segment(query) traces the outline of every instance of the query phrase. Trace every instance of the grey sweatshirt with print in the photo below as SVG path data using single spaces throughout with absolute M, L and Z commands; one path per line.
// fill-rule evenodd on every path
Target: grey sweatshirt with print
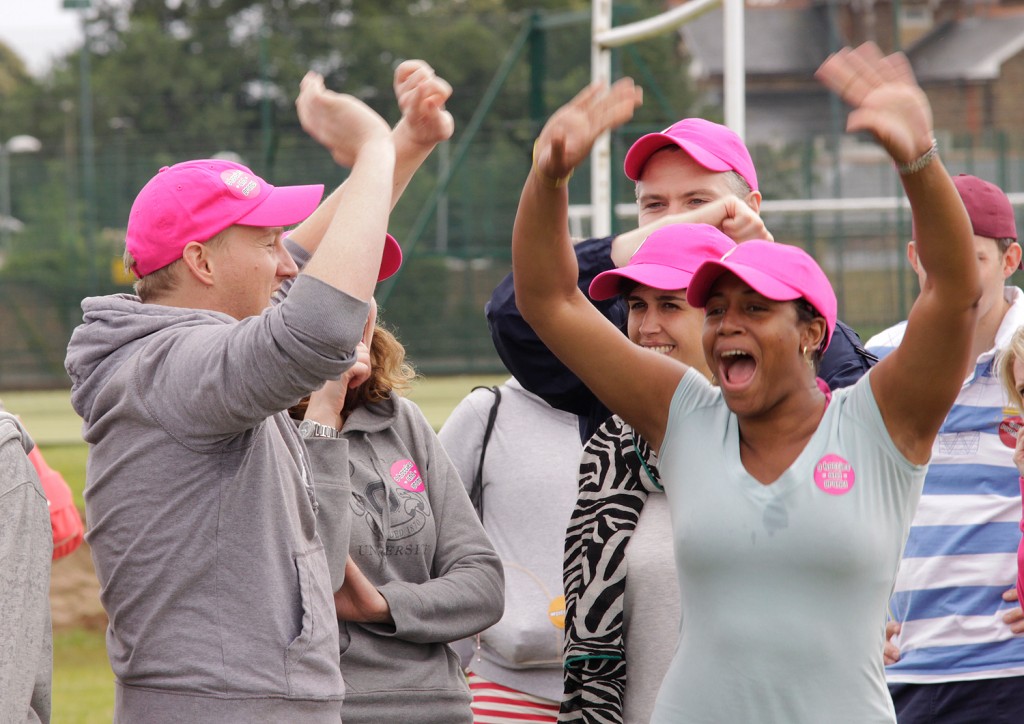
M 312 475 L 304 446 L 285 410 L 324 381 L 347 370 L 367 316 L 367 305 L 315 279 L 301 275 L 282 304 L 242 321 L 214 312 L 143 304 L 133 295 L 117 295 L 83 300 L 84 323 L 74 331 L 65 363 L 73 382 L 72 403 L 84 421 L 84 436 L 90 447 L 85 495 L 89 542 L 101 586 L 101 599 L 108 614 L 107 649 L 116 680 L 115 721 L 237 722 L 248 721 L 337 722 L 344 688 L 337 662 L 337 630 L 326 559 L 316 528 Z
M 341 665 L 347 691 L 341 715 L 346 724 L 389 722 L 452 724 L 471 723 L 470 694 L 457 656 L 447 644 L 482 630 L 496 622 L 503 613 L 503 579 L 501 563 L 475 513 L 460 479 L 418 406 L 393 394 L 388 400 L 356 409 L 346 421 L 342 432 L 349 445 L 349 467 L 352 488 L 350 510 L 321 510 L 321 517 L 352 515 L 349 552 L 356 564 L 387 600 L 395 622 L 393 626 L 340 622 Z M 325 537 L 328 555 L 341 555 L 345 547 Z

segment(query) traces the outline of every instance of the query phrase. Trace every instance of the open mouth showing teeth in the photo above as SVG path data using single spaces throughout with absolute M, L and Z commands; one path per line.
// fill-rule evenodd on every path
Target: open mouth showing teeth
M 756 362 L 752 356 L 739 350 L 731 350 L 723 353 L 720 358 L 721 371 L 719 379 L 731 385 L 743 385 L 751 379 L 756 369 Z
M 674 345 L 653 345 L 649 346 L 645 346 L 646 349 L 653 351 L 659 354 L 666 355 L 670 354 L 673 349 L 674 349 Z

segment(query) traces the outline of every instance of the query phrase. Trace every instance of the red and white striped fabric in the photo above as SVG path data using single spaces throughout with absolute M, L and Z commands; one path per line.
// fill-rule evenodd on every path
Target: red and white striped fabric
M 559 706 L 557 702 L 518 691 L 487 680 L 474 673 L 468 673 L 467 677 L 472 696 L 472 709 L 474 717 L 474 724 L 508 724 L 512 722 L 533 723 L 537 722 L 552 723 L 557 721 Z

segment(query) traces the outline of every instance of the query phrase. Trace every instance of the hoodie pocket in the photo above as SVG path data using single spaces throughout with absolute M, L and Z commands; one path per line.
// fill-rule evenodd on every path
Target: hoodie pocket
M 294 555 L 294 559 L 303 614 L 301 631 L 285 650 L 285 662 L 289 696 L 318 698 L 343 696 L 344 692 L 339 663 L 338 627 L 330 584 L 330 577 L 323 548 L 319 547 L 311 551 Z

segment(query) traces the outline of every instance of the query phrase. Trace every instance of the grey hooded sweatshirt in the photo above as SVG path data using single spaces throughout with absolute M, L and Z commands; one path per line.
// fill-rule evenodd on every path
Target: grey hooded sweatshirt
M 108 617 L 107 650 L 116 679 L 115 722 L 338 722 L 344 689 L 337 661 L 337 628 L 326 557 L 316 531 L 315 490 L 307 454 L 286 409 L 318 385 L 348 368 L 367 316 L 368 305 L 303 274 L 280 304 L 242 322 L 216 312 L 144 304 L 131 294 L 84 299 L 84 323 L 73 332 L 65 364 L 73 382 L 72 405 L 84 420 L 83 435 L 90 446 L 85 494 L 89 541 Z
M 348 441 L 351 488 L 350 510 L 321 510 L 321 517 L 352 515 L 349 555 L 388 602 L 395 625 L 340 622 L 340 659 L 347 690 L 342 714 L 345 724 L 396 722 L 449 724 L 472 723 L 469 690 L 457 656 L 447 644 L 492 626 L 503 614 L 503 575 L 501 563 L 481 525 L 459 477 L 418 406 L 394 394 L 385 401 L 358 408 L 346 419 L 342 432 Z M 344 549 L 325 536 L 327 551 Z
M 49 596 L 50 570 L 53 544 L 47 500 L 35 470 L 26 454 L 34 447 L 31 439 L 14 416 L 0 410 L 0 722 L 50 722 L 51 702 L 52 643 Z

